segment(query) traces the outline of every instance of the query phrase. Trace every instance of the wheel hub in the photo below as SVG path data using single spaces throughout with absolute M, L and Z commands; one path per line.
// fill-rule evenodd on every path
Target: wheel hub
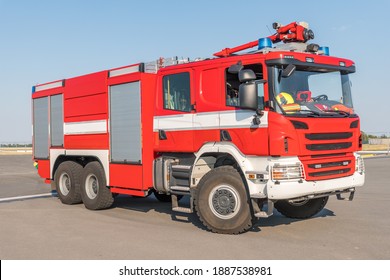
M 59 187 L 62 194 L 66 196 L 67 195 L 69 194 L 71 187 L 71 181 L 68 175 L 69 174 L 64 173 L 62 174 L 61 175 L 59 181 Z
M 211 209 L 214 214 L 220 218 L 225 219 L 229 219 L 236 215 L 240 203 L 238 194 L 234 188 L 230 186 L 226 185 L 222 185 L 214 188 L 210 194 L 209 199 L 209 204 Z
M 88 176 L 87 176 L 85 185 L 86 189 L 86 193 L 87 195 L 90 199 L 94 199 L 97 197 L 98 193 L 99 184 L 97 178 L 92 174 Z

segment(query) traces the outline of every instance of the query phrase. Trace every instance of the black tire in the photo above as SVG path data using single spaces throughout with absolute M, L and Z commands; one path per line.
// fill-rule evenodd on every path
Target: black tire
M 238 171 L 231 166 L 221 166 L 210 171 L 201 179 L 195 191 L 194 200 L 195 210 L 201 222 L 212 232 L 226 234 L 239 234 L 247 231 L 252 227 L 254 219 L 250 207 L 249 199 L 242 179 Z
M 109 188 L 107 187 L 104 169 L 98 162 L 94 161 L 89 163 L 84 167 L 82 180 L 81 185 L 81 194 L 82 200 L 86 208 L 92 210 L 96 210 L 109 208 L 113 204 L 114 200 L 113 196 Z
M 328 196 L 323 197 L 307 200 L 303 200 L 299 202 L 290 202 L 286 200 L 276 202 L 274 206 L 281 214 L 289 218 L 300 219 L 306 219 L 311 217 L 315 215 L 321 211 L 325 206 L 328 200 Z
M 153 193 L 157 200 L 161 202 L 171 202 L 171 195 L 163 194 L 159 193 L 155 190 L 153 190 Z M 177 195 L 178 202 L 179 201 L 180 201 L 183 196 L 181 195 Z
M 81 165 L 76 162 L 70 161 L 65 161 L 60 164 L 57 169 L 54 176 L 54 180 L 57 193 L 59 198 L 62 203 L 68 205 L 80 203 L 82 202 L 80 188 L 83 169 Z

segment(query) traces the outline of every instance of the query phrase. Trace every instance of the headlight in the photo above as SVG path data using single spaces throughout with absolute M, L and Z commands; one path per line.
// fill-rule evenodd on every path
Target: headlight
M 359 174 L 363 174 L 365 170 L 363 158 L 359 156 L 357 158 L 356 156 L 355 171 L 358 172 Z
M 271 172 L 272 180 L 277 181 L 283 180 L 300 179 L 304 178 L 304 174 L 302 165 L 299 163 L 291 165 L 283 165 L 277 164 L 272 166 Z

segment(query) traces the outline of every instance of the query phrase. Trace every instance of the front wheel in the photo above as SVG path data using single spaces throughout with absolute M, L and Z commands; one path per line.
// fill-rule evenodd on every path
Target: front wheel
M 86 208 L 92 210 L 96 210 L 108 208 L 113 204 L 114 200 L 113 196 L 110 190 L 106 184 L 106 180 L 104 171 L 103 167 L 97 162 L 95 161 L 87 164 L 84 168 L 83 173 L 83 177 L 81 185 L 81 192 L 82 200 Z
M 286 200 L 276 202 L 274 206 L 281 214 L 289 218 L 302 219 L 306 219 L 311 217 L 315 215 L 321 211 L 325 206 L 328 200 L 328 196 L 323 197 L 312 199 L 302 199 L 304 200 L 294 202 Z
M 237 234 L 242 233 L 250 229 L 253 223 L 253 217 L 250 208 L 248 196 L 242 179 L 238 171 L 231 166 L 221 166 L 210 171 L 203 177 L 195 191 L 194 201 L 195 209 L 202 223 L 210 230 L 216 233 L 231 234 Z

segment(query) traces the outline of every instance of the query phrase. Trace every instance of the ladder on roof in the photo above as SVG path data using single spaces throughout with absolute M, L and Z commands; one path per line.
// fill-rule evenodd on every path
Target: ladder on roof
M 155 73 L 160 69 L 168 66 L 182 64 L 186 63 L 191 62 L 189 58 L 179 58 L 178 56 L 174 56 L 174 57 L 165 58 L 161 57 L 159 59 L 149 62 L 144 63 L 145 67 L 145 72 L 148 73 Z

